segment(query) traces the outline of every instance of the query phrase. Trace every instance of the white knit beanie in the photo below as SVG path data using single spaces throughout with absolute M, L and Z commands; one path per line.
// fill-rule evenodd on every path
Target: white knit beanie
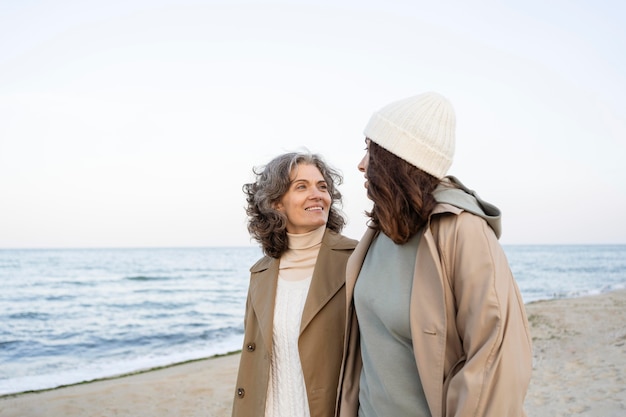
M 364 131 L 365 136 L 392 153 L 420 169 L 438 178 L 444 178 L 452 162 L 455 148 L 455 127 L 456 123 L 454 110 L 450 102 L 438 93 L 429 92 L 394 102 L 384 107 L 372 115 Z

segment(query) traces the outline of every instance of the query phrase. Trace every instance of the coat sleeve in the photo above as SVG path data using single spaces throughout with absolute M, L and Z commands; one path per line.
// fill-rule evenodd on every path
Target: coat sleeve
M 482 218 L 463 211 L 456 218 L 456 225 L 450 238 L 455 240 L 444 246 L 454 249 L 442 252 L 443 262 L 455 302 L 457 331 L 462 344 L 464 359 L 451 370 L 452 375 L 447 376 L 448 388 L 444 397 L 446 416 L 524 416 L 523 404 L 530 378 L 532 365 L 532 350 L 527 320 L 522 300 L 504 252 L 492 230 Z

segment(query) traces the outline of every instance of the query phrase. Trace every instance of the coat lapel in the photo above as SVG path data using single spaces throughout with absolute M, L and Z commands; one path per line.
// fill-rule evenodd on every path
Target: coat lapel
M 342 266 L 345 263 L 339 261 L 339 257 L 346 256 L 345 252 L 342 254 L 335 251 L 340 251 L 351 250 L 354 244 L 343 241 L 341 237 L 326 230 L 322 242 L 314 270 L 309 290 L 302 315 L 300 334 L 301 334 L 317 314 L 345 284 L 345 272 Z
M 410 323 L 413 345 L 414 355 L 421 379 L 424 392 L 432 415 L 442 415 L 442 402 L 432 400 L 443 398 L 442 370 L 444 369 L 446 337 L 446 319 L 445 300 L 441 267 L 439 263 L 439 253 L 430 228 L 428 228 L 422 236 L 416 255 L 416 261 L 413 279 L 414 284 L 411 292 L 410 315 Z M 438 279 L 424 279 L 424 277 L 438 277 Z M 421 285 L 414 285 L 419 280 Z
M 252 278 L 250 284 L 250 288 L 251 306 L 257 316 L 264 344 L 268 352 L 271 352 L 272 346 L 272 334 L 274 307 L 274 302 L 276 293 L 278 272 L 279 260 L 277 259 L 266 257 L 256 264 L 251 268 Z
M 368 228 L 357 245 L 351 257 L 350 257 L 346 267 L 346 289 L 347 311 L 351 305 L 355 285 L 363 263 L 371 242 L 377 233 L 374 229 Z

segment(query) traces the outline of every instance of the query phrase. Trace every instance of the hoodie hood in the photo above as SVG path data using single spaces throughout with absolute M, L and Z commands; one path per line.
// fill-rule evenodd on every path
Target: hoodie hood
M 494 231 L 497 237 L 500 238 L 502 232 L 501 227 L 501 212 L 496 206 L 485 201 L 480 198 L 475 191 L 469 189 L 454 176 L 446 176 L 435 190 L 433 194 L 438 203 L 442 203 L 449 204 L 458 208 L 476 215 L 486 220 L 489 225 Z

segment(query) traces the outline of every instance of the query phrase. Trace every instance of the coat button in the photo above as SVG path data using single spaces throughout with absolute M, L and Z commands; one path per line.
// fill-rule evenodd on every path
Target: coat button
M 248 343 L 246 347 L 247 351 L 252 352 L 254 351 L 256 347 L 255 343 Z
M 237 395 L 239 398 L 243 398 L 245 395 L 245 390 L 242 388 L 238 388 L 237 391 Z

